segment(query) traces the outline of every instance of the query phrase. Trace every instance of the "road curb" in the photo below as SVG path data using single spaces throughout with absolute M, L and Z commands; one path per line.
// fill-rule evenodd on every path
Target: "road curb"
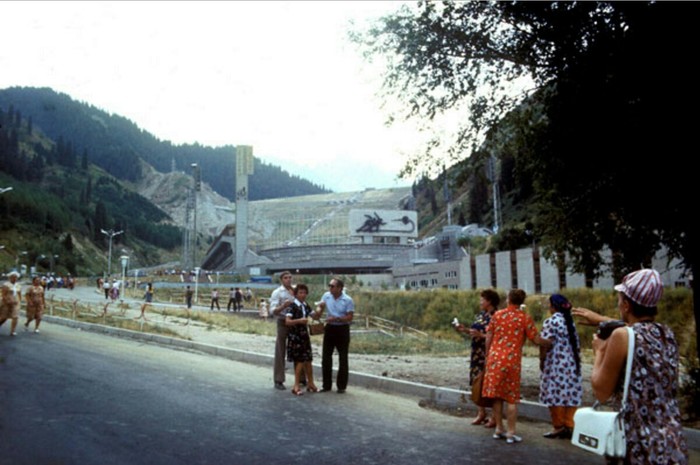
M 239 362 L 268 367 L 272 366 L 274 356 L 166 336 L 91 323 L 78 321 L 46 314 L 42 320 L 82 330 L 105 334 L 111 336 L 129 338 L 149 342 L 180 349 L 197 351 Z M 350 381 L 351 385 L 393 394 L 430 400 L 440 405 L 469 409 L 473 409 L 470 399 L 470 392 L 362 373 L 350 371 Z M 532 420 L 550 422 L 549 408 L 541 404 L 529 401 L 521 401 L 518 405 L 518 416 Z M 700 430 L 683 428 L 690 449 L 700 450 Z M 320 369 L 320 364 L 313 365 Z

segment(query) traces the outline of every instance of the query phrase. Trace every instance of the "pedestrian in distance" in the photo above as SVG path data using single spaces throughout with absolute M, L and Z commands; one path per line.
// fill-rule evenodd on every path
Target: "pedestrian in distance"
M 103 283 L 102 286 L 104 292 L 105 298 L 105 300 L 108 300 L 110 296 L 110 292 L 111 286 L 109 279 L 110 278 L 105 278 Z
M 239 312 L 242 310 L 243 306 L 243 295 L 240 289 L 241 288 L 236 287 L 235 290 L 234 296 L 235 302 L 235 310 Z
M 41 284 L 41 279 L 39 276 L 35 276 L 32 281 L 32 285 L 27 288 L 25 292 L 26 308 L 26 314 L 27 320 L 24 326 L 27 332 L 30 324 L 33 320 L 35 322 L 34 333 L 38 333 L 40 332 L 39 328 L 45 307 L 45 297 L 44 288 Z
M 144 295 L 144 302 L 141 307 L 141 311 L 140 318 L 147 320 L 145 316 L 145 312 L 147 308 L 151 306 L 154 294 L 154 289 L 152 283 L 148 283 Z
M 259 310 L 259 317 L 265 321 L 267 321 L 269 314 L 269 310 L 267 301 L 263 298 L 260 299 Z
M 213 311 L 214 307 L 215 305 L 217 309 L 219 311 L 220 311 L 219 300 L 219 293 L 217 289 L 213 289 L 211 295 L 211 299 L 210 310 Z
M 189 285 L 186 286 L 185 295 L 185 300 L 186 306 L 188 311 L 192 309 L 193 300 L 194 294 L 194 292 Z
M 350 326 L 353 319 L 355 306 L 351 297 L 344 292 L 344 282 L 337 278 L 332 278 L 329 284 L 329 291 L 324 293 L 319 304 L 320 310 L 327 312 L 322 349 L 322 362 L 323 392 L 331 391 L 333 382 L 333 352 L 338 350 L 339 362 L 336 384 L 338 393 L 345 393 L 349 379 L 349 365 L 348 360 L 350 340 Z
M 227 305 L 227 311 L 229 312 L 233 311 L 231 309 L 232 305 L 235 312 L 236 307 L 235 304 L 235 290 L 232 286 L 230 289 L 229 295 L 229 299 Z
M 1 285 L 0 292 L 0 327 L 7 319 L 11 319 L 11 323 L 10 336 L 17 336 L 16 329 L 18 322 L 20 304 L 22 297 L 21 286 L 18 282 L 19 276 L 19 272 L 13 271 L 8 274 L 8 280 Z

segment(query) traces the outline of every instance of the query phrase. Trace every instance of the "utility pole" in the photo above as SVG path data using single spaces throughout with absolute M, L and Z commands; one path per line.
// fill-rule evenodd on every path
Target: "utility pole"
M 443 188 L 444 198 L 446 203 L 447 213 L 447 224 L 449 227 L 452 223 L 451 208 L 452 210 L 451 197 L 448 188 L 448 182 L 446 169 L 443 164 L 443 169 L 444 183 Z
M 235 249 L 235 269 L 239 272 L 244 272 L 246 264 L 246 252 L 248 248 L 248 200 L 249 196 L 248 187 L 248 178 L 253 174 L 254 168 L 253 146 L 238 145 L 236 149 L 236 226 Z
M 194 184 L 192 194 L 193 192 L 193 228 L 192 247 L 192 265 L 196 267 L 197 265 L 196 253 L 197 245 L 197 192 L 201 191 L 201 169 L 197 163 L 192 163 L 191 166 L 193 170 L 193 178 Z
M 498 182 L 498 178 L 496 174 L 496 159 L 493 155 L 489 158 L 488 167 L 488 177 L 492 184 L 493 194 L 493 203 L 494 221 L 493 232 L 497 234 L 500 228 L 501 219 L 500 204 L 500 191 Z
M 114 236 L 124 233 L 121 230 L 116 232 L 111 229 L 108 231 L 103 230 L 105 229 L 101 229 L 101 232 L 109 237 L 109 244 L 108 267 L 108 272 L 107 277 L 111 277 L 111 267 L 112 245 L 112 241 Z

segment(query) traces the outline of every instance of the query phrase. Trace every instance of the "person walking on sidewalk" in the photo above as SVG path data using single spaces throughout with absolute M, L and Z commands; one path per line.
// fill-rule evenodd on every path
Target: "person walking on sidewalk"
M 7 319 L 11 319 L 11 325 L 10 336 L 16 336 L 16 329 L 18 322 L 20 302 L 21 302 L 21 286 L 17 281 L 19 277 L 19 272 L 13 271 L 8 274 L 8 280 L 1 286 L 0 315 L 0 327 Z
M 241 312 L 240 311 L 242 310 L 243 306 L 242 302 L 243 300 L 243 295 L 240 289 L 241 288 L 236 287 L 234 295 L 235 303 L 235 311 Z
M 44 289 L 41 283 L 41 279 L 39 276 L 35 276 L 32 281 L 32 285 L 28 287 L 25 293 L 26 305 L 26 312 L 27 320 L 24 326 L 27 331 L 29 330 L 29 325 L 34 319 L 35 323 L 34 333 L 40 333 L 39 328 L 44 310 L 45 306 L 45 298 Z
M 194 294 L 194 292 L 189 285 L 187 287 L 186 285 L 185 298 L 187 309 L 188 311 L 192 309 L 193 300 Z
M 232 305 L 234 307 L 234 311 L 236 310 L 235 301 L 235 291 L 233 287 L 231 287 L 230 290 L 229 295 L 229 299 L 227 305 L 227 311 L 229 312 L 233 311 L 231 309 Z
M 219 311 L 220 311 L 219 300 L 219 294 L 217 289 L 213 289 L 212 292 L 211 297 L 211 301 L 210 310 L 213 311 L 215 304 L 217 309 Z

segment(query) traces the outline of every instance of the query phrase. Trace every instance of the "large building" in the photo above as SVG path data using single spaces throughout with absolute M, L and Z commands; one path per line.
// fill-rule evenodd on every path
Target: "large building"
M 494 287 L 505 289 L 519 287 L 530 293 L 553 293 L 563 288 L 588 287 L 611 289 L 614 284 L 610 275 L 588 282 L 583 275 L 560 269 L 542 256 L 538 247 L 473 256 L 459 244 L 461 237 L 492 234 L 490 230 L 473 225 L 464 227 L 453 225 L 447 226 L 435 236 L 418 240 L 418 221 L 409 188 L 373 190 L 344 194 L 333 194 L 251 202 L 248 222 L 249 244 L 242 264 L 235 263 L 235 229 L 232 225 L 223 229 L 210 248 L 202 264 L 202 269 L 214 271 L 244 270 L 249 275 L 269 275 L 286 269 L 303 274 L 358 274 L 366 285 L 410 289 L 430 289 L 434 288 L 471 289 Z M 653 265 L 661 272 L 667 285 L 688 285 L 688 278 L 680 264 L 660 255 Z

